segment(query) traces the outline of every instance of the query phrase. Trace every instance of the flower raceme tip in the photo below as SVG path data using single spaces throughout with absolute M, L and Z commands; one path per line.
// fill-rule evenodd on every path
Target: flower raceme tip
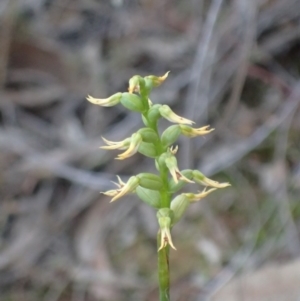
M 163 186 L 163 182 L 159 176 L 154 174 L 148 173 L 141 173 L 137 175 L 130 177 L 127 183 L 123 182 L 121 178 L 117 175 L 118 182 L 113 182 L 118 188 L 113 190 L 109 190 L 101 193 L 114 198 L 110 201 L 112 202 L 125 195 L 131 192 L 136 192 L 136 188 L 138 188 L 138 187 L 154 191 L 156 191 L 156 192 L 161 190 Z M 151 200 L 150 203 L 152 203 Z M 140 191 L 142 194 L 141 190 Z
M 147 89 L 151 89 L 151 88 L 160 86 L 166 79 L 167 78 L 170 71 L 168 71 L 162 76 L 157 76 L 151 75 L 144 77 L 144 78 L 138 75 L 134 75 L 134 76 L 130 78 L 129 83 L 128 92 L 132 94 L 132 93 L 137 92 L 135 93 L 140 93 L 141 87 L 142 85 L 142 88 L 146 86 L 147 86 Z

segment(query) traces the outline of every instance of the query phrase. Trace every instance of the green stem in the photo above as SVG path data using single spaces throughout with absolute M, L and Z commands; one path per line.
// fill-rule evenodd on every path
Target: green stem
M 169 291 L 170 287 L 169 264 L 169 248 L 170 247 L 166 246 L 158 252 L 158 268 L 159 288 L 159 301 L 170 301 L 170 295 Z M 158 248 L 160 247 L 161 235 L 160 231 L 159 230 L 157 237 L 157 242 Z
M 158 267 L 159 289 L 159 301 L 170 301 L 170 292 L 169 294 L 170 287 L 169 264 L 169 246 L 167 246 L 158 251 Z M 161 208 L 170 208 L 170 204 L 171 200 L 169 191 L 168 174 L 168 170 L 160 167 L 159 173 L 160 171 L 160 176 L 163 182 L 163 188 L 160 192 L 161 200 Z M 159 155 L 166 151 L 162 145 L 160 138 L 155 144 L 155 146 L 158 151 Z M 157 122 L 155 124 L 151 124 L 148 120 L 149 127 L 153 129 L 157 134 L 159 138 Z M 159 249 L 161 242 L 161 233 L 159 230 L 157 237 L 157 245 Z M 144 118 L 147 118 L 147 114 L 144 114 Z
M 170 196 L 169 192 L 168 175 L 168 171 L 161 168 L 160 171 L 160 176 L 162 180 L 163 184 L 163 188 L 160 192 L 161 198 L 161 208 L 169 208 L 170 206 Z

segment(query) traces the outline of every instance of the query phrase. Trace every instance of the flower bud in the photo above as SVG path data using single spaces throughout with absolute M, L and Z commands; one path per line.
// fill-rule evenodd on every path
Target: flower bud
M 139 130 L 138 131 L 138 132 L 142 137 L 143 142 L 154 143 L 158 141 L 158 139 L 159 139 L 157 134 L 153 129 L 149 128 L 143 128 Z
M 121 104 L 126 108 L 132 111 L 140 112 L 144 112 L 145 108 L 144 104 L 143 104 L 142 100 L 138 95 L 134 94 L 126 93 L 122 93 L 122 96 L 120 100 Z
M 232 185 L 229 184 L 231 183 L 225 182 L 227 183 L 220 183 L 216 181 L 210 179 L 203 175 L 200 171 L 196 170 L 194 170 L 193 173 L 193 179 L 194 179 L 196 183 L 206 186 L 208 186 L 216 188 L 224 188 Z
M 152 88 L 160 86 L 166 79 L 167 78 L 170 71 L 169 71 L 162 76 L 158 77 L 153 75 L 147 76 L 143 79 L 145 79 L 146 86 L 148 89 L 152 89 Z
M 163 183 L 160 177 L 154 174 L 148 173 L 141 173 L 136 176 L 139 178 L 139 184 L 141 187 L 153 190 L 159 190 L 163 187 Z
M 157 211 L 157 217 L 160 228 L 161 234 L 161 242 L 160 246 L 158 250 L 159 251 L 165 247 L 169 244 L 174 250 L 176 250 L 175 246 L 173 244 L 171 235 L 170 231 L 173 218 L 173 211 L 168 208 L 163 208 Z
M 88 96 L 86 99 L 90 102 L 94 104 L 106 107 L 109 107 L 117 105 L 120 101 L 122 96 L 122 93 L 120 92 L 115 94 L 114 94 L 108 98 L 104 99 L 94 98 L 92 96 L 88 95 Z
M 147 157 L 154 158 L 157 156 L 157 151 L 155 147 L 152 143 L 142 142 L 141 142 L 138 149 L 138 152 L 142 154 Z
M 139 198 L 144 202 L 154 208 L 159 209 L 160 207 L 161 199 L 159 191 L 147 189 L 139 186 L 136 189 L 136 193 Z
M 177 114 L 174 113 L 169 106 L 165 105 L 162 105 L 159 109 L 159 111 L 162 117 L 163 117 L 171 122 L 175 123 L 184 124 L 190 124 L 190 125 L 194 123 L 194 122 L 190 120 L 177 115 Z
M 183 194 L 179 195 L 172 200 L 171 205 L 170 207 L 173 212 L 174 216 L 172 223 L 172 225 L 173 225 L 179 221 L 187 209 L 190 204 L 190 202 L 188 198 Z
M 181 133 L 181 129 L 179 125 L 173 125 L 169 127 L 162 133 L 161 137 L 161 141 L 164 147 L 166 147 L 171 145 L 177 140 Z

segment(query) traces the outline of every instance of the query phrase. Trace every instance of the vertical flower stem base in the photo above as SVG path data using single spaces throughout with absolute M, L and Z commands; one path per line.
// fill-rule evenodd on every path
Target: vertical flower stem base
M 170 301 L 170 295 L 169 290 L 170 286 L 169 267 L 169 248 L 170 247 L 166 246 L 158 252 L 158 267 L 159 287 L 159 301 Z M 157 243 L 159 249 L 161 242 L 161 233 L 159 230 L 157 237 Z

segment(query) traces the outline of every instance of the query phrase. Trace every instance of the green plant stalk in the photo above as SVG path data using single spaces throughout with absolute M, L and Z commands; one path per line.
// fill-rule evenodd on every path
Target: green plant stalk
M 160 301 L 169 301 L 170 299 L 169 290 L 170 292 L 170 286 L 169 263 L 169 248 L 168 246 L 158 251 L 158 268 L 159 290 L 159 295 Z M 168 172 L 164 170 L 160 170 L 160 175 L 164 185 L 163 190 L 160 192 L 161 196 L 161 208 L 170 208 L 170 197 L 168 181 Z M 161 233 L 159 230 L 157 237 L 157 244 L 159 249 L 161 241 Z
M 169 248 L 168 246 L 158 251 L 158 271 L 159 293 L 159 301 L 170 301 L 170 283 L 169 260 Z M 171 202 L 169 190 L 168 177 L 168 170 L 160 169 L 160 176 L 163 182 L 164 188 L 160 191 L 161 199 L 161 208 L 170 208 L 170 202 Z M 160 138 L 156 145 L 157 149 L 159 149 L 162 154 L 165 150 L 162 145 Z M 159 231 L 157 235 L 157 246 L 159 249 L 161 242 L 161 232 Z M 156 121 L 152 128 L 158 135 L 158 126 Z
M 158 269 L 159 289 L 159 301 L 170 301 L 170 292 L 169 294 L 170 289 L 170 285 L 169 264 L 169 247 L 167 246 L 159 251 L 158 254 Z M 160 246 L 161 236 L 161 234 L 159 230 L 157 237 L 157 243 L 158 247 Z

